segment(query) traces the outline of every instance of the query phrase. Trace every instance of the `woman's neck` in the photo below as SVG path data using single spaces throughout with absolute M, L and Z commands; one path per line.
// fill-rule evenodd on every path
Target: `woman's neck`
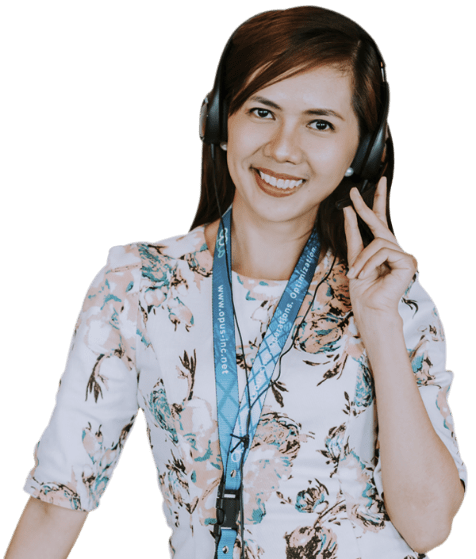
M 265 280 L 288 280 L 312 231 L 312 225 L 296 227 L 296 223 L 288 222 L 264 222 L 258 219 L 249 220 L 234 208 L 232 216 L 232 269 L 237 273 L 247 277 Z M 215 242 L 219 224 L 219 219 L 206 227 L 205 236 L 208 247 L 213 256 L 215 246 Z

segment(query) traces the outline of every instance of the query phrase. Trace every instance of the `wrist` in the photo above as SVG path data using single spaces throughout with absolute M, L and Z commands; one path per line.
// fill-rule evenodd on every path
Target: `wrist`
M 358 316 L 354 311 L 357 327 L 364 342 L 377 341 L 387 342 L 394 338 L 396 334 L 403 334 L 403 320 L 399 313 L 395 312 L 368 311 Z
M 389 326 L 393 325 L 397 326 L 403 325 L 403 321 L 397 309 L 391 310 L 370 310 L 366 308 L 360 311 L 358 307 L 353 307 L 353 313 L 357 324 L 366 325 L 374 325 Z

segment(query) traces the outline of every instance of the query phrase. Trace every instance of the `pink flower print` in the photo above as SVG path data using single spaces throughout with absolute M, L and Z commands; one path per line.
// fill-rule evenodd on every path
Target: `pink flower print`
M 282 479 L 288 478 L 291 474 L 293 462 L 297 456 L 302 442 L 307 441 L 307 435 L 299 433 L 301 426 L 285 415 L 270 411 L 269 407 L 264 406 L 245 466 L 244 485 L 244 501 L 245 523 L 257 524 L 261 522 L 266 512 L 266 503 L 273 492 L 277 490 Z
M 444 388 L 439 388 L 437 398 L 437 406 L 443 418 L 444 422 L 444 427 L 450 431 L 452 437 L 455 438 L 454 429 L 454 424 L 452 415 L 449 407 L 447 398 L 450 387 L 450 386 Z
M 329 352 L 334 351 L 337 345 L 343 336 L 348 326 L 351 315 L 351 306 L 348 283 L 343 263 L 339 262 L 335 265 L 331 274 L 324 283 L 319 286 L 312 308 L 307 314 L 296 339 L 295 346 L 308 353 Z M 303 319 L 311 300 L 315 287 L 315 280 L 313 280 L 298 315 L 297 324 Z
M 300 527 L 296 529 L 290 534 L 285 534 L 286 546 L 286 559 L 337 559 L 337 552 L 338 546 L 335 533 L 329 528 L 322 526 L 317 522 L 314 526 L 304 527 Z
M 72 473 L 71 479 L 67 484 L 55 483 L 40 483 L 40 491 L 35 491 L 35 496 L 39 499 L 41 494 L 41 500 L 54 505 L 60 506 L 74 510 L 82 510 L 80 497 L 78 493 L 78 484 L 73 470 Z
M 342 424 L 342 425 L 334 427 L 330 429 L 328 435 L 325 439 L 326 450 L 318 450 L 326 459 L 326 464 L 334 463 L 334 469 L 329 476 L 332 477 L 336 473 L 341 455 L 344 448 L 344 439 L 346 428 L 346 424 Z
M 146 304 L 148 309 L 155 307 L 161 307 L 165 300 L 167 296 L 168 290 L 167 286 L 164 285 L 160 287 L 149 288 L 145 291 L 144 300 Z
M 212 409 L 210 404 L 200 398 L 194 397 L 190 400 L 185 400 L 181 407 L 177 406 L 175 410 L 176 415 L 178 446 L 183 449 L 183 460 L 185 471 L 189 472 L 191 483 L 190 492 L 198 496 L 196 506 L 200 522 L 205 525 L 214 523 L 216 519 L 216 497 L 214 492 L 220 481 L 222 473 L 222 466 L 216 420 L 212 418 Z
M 383 501 L 379 495 L 373 477 L 373 470 L 365 465 L 353 450 L 349 452 L 347 446 L 344 458 L 341 460 L 339 468 L 345 470 L 345 479 L 348 480 L 348 485 L 356 489 L 352 494 L 348 493 L 344 488 L 343 492 L 349 517 L 352 520 L 362 529 L 363 533 L 367 531 L 376 532 L 384 528 L 385 523 L 389 518 L 385 510 Z
M 202 250 L 187 254 L 183 258 L 187 263 L 192 273 L 193 271 L 193 280 L 199 290 L 203 279 L 211 275 L 213 260 L 210 253 L 206 250 Z
M 91 466 L 83 468 L 82 475 L 83 484 L 88 488 L 89 496 L 91 503 L 95 506 L 99 505 L 99 500 L 106 488 L 118 460 L 126 439 L 132 427 L 135 415 L 122 429 L 117 443 L 108 447 L 104 446 L 103 436 L 100 425 L 93 435 L 91 423 L 84 429 L 82 435 L 83 445 L 91 460 Z
M 300 512 L 306 513 L 319 512 L 323 512 L 328 506 L 327 498 L 329 495 L 326 487 L 316 479 L 309 481 L 309 487 L 306 489 L 299 492 L 296 498 L 295 508 Z
M 179 298 L 169 299 L 167 306 L 169 314 L 169 319 L 174 325 L 176 331 L 178 325 L 183 324 L 185 327 L 186 331 L 190 331 L 191 326 L 193 326 L 193 316 L 189 308 L 185 306 Z
M 428 349 L 427 351 L 428 343 L 424 333 L 423 333 L 416 347 L 412 350 L 407 350 L 409 355 L 413 371 L 415 375 L 418 386 L 425 386 L 431 384 L 435 380 L 435 376 L 431 374 L 432 363 L 428 355 Z

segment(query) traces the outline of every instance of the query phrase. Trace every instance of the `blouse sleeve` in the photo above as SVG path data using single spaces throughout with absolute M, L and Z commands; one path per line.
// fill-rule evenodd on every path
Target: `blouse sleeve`
M 399 304 L 399 313 L 402 317 L 404 325 L 404 336 L 409 357 L 422 400 L 432 424 L 436 432 L 452 455 L 465 489 L 467 485 L 467 471 L 460 454 L 456 437 L 453 418 L 448 402 L 448 398 L 454 375 L 452 371 L 446 369 L 446 346 L 444 330 L 437 310 L 434 303 L 419 281 L 419 273 L 417 272 L 402 298 Z M 381 482 L 381 462 L 379 457 L 375 470 L 376 478 L 380 483 L 379 491 L 382 496 L 383 489 Z
M 27 493 L 43 501 L 74 510 L 91 511 L 98 507 L 100 499 L 108 484 L 138 411 L 137 390 L 137 373 L 135 363 L 138 302 L 140 283 L 140 256 L 135 245 L 111 248 L 106 266 L 97 274 L 88 291 L 75 327 L 67 361 L 56 396 L 56 403 L 48 425 L 34 449 L 35 465 L 28 475 L 24 488 Z

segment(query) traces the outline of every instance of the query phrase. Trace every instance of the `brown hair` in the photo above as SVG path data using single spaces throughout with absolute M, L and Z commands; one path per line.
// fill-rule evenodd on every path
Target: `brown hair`
M 381 101 L 380 97 L 381 77 L 380 60 L 367 33 L 352 20 L 334 11 L 314 6 L 303 6 L 282 10 L 274 10 L 259 14 L 248 20 L 235 31 L 225 65 L 225 101 L 229 116 L 239 110 L 246 100 L 258 90 L 291 76 L 320 66 L 331 65 L 351 74 L 353 87 L 352 105 L 359 122 L 359 136 L 377 129 Z M 348 195 L 351 185 L 344 181 L 320 204 L 316 220 L 322 248 L 326 251 L 330 247 L 337 257 L 347 263 L 347 246 L 344 228 L 344 216 L 342 210 L 335 208 L 335 202 Z M 216 220 L 219 216 L 213 180 L 213 166 L 210 145 L 204 143 L 202 154 L 202 179 L 199 205 L 191 228 Z M 225 151 L 216 149 L 216 177 L 221 209 L 225 210 L 233 201 L 235 187 L 228 171 Z M 366 224 L 357 215 L 364 246 L 372 242 L 373 236 Z M 389 227 L 393 234 L 389 208 L 389 199 L 393 169 L 387 168 L 387 200 L 386 211 Z M 373 200 L 373 190 L 369 196 L 363 195 L 364 200 L 371 208 Z

